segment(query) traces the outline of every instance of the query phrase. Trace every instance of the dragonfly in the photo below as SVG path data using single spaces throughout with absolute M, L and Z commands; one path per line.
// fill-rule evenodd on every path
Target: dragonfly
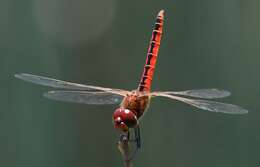
M 141 149 L 140 119 L 144 114 L 146 112 L 152 98 L 157 97 L 163 97 L 185 103 L 194 107 L 212 112 L 216 112 L 230 114 L 245 114 L 249 112 L 245 109 L 236 105 L 213 101 L 208 99 L 224 98 L 232 94 L 228 91 L 220 89 L 200 89 L 180 91 L 151 91 L 151 86 L 153 78 L 162 35 L 164 18 L 164 10 L 160 10 L 157 16 L 150 41 L 145 63 L 139 84 L 137 89 L 131 91 L 127 90 L 103 87 L 76 83 L 40 76 L 24 73 L 14 75 L 16 78 L 36 84 L 61 89 L 59 90 L 55 90 L 44 93 L 44 96 L 50 99 L 55 100 L 69 102 L 97 105 L 108 105 L 119 104 L 119 107 L 114 112 L 112 118 L 115 129 L 117 129 L 121 132 L 128 135 L 122 136 L 128 138 L 130 129 L 134 131 L 134 141 L 137 149 Z

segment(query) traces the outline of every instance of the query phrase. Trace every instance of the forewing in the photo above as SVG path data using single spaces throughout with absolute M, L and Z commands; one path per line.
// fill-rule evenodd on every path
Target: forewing
M 107 92 L 96 92 L 78 91 L 62 91 L 56 90 L 58 91 L 50 91 L 45 93 L 44 96 L 50 99 L 55 100 L 67 102 L 81 103 L 86 104 L 100 105 L 113 104 L 120 104 L 123 98 L 123 96 Z
M 229 91 L 216 89 L 198 89 L 196 90 L 177 91 L 173 91 L 161 92 L 156 92 L 158 93 L 162 93 L 170 95 L 179 95 L 192 97 L 208 99 L 221 98 L 223 98 L 231 95 L 231 93 Z
M 97 90 L 109 92 L 118 94 L 123 95 L 127 94 L 129 92 L 119 89 L 114 89 L 101 87 L 75 83 L 64 81 L 51 78 L 40 76 L 29 74 L 24 73 L 20 74 L 15 74 L 15 77 L 22 80 L 36 84 L 40 85 L 47 86 L 55 88 L 67 89 L 74 90 Z
M 159 93 L 153 96 L 160 96 L 167 97 L 171 99 L 177 100 L 183 102 L 201 109 L 210 111 L 214 112 L 218 112 L 232 114 L 245 114 L 249 112 L 245 109 L 244 109 L 241 107 L 231 104 L 222 103 L 218 102 L 205 100 L 197 99 L 191 99 L 175 96 L 167 94 Z

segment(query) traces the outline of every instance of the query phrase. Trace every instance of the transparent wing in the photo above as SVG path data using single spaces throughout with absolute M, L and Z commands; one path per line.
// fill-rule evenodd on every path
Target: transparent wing
M 183 102 L 201 109 L 210 111 L 214 112 L 218 112 L 232 114 L 245 114 L 249 112 L 245 109 L 244 109 L 241 107 L 231 104 L 222 103 L 218 102 L 205 100 L 195 99 L 191 99 L 175 96 L 167 94 L 161 93 L 156 93 L 158 94 L 154 94 L 154 96 L 160 96 L 165 97 Z
M 107 92 L 96 92 L 78 91 L 62 91 L 56 90 L 58 91 L 50 91 L 45 93 L 44 96 L 50 99 L 55 100 L 67 102 L 81 103 L 86 104 L 102 105 L 109 104 L 118 104 L 122 101 L 123 97 L 123 96 Z
M 216 89 L 196 89 L 198 90 L 193 90 L 179 91 L 173 92 L 175 91 L 159 92 L 156 93 L 162 93 L 172 95 L 179 95 L 192 97 L 201 98 L 207 99 L 220 98 L 226 97 L 231 95 L 231 93 L 229 91 Z
M 40 76 L 29 74 L 24 73 L 20 74 L 15 74 L 15 77 L 22 80 L 36 84 L 40 85 L 47 86 L 55 88 L 67 89 L 76 90 L 97 90 L 109 92 L 122 95 L 126 95 L 129 91 L 127 91 L 119 89 L 114 89 L 101 87 L 75 83 L 64 81 L 51 78 Z

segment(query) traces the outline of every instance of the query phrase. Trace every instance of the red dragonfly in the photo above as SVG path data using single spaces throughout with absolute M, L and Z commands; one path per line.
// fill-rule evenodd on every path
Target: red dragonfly
M 150 91 L 157 58 L 162 34 L 164 15 L 164 11 L 162 10 L 158 13 L 149 46 L 148 52 L 147 54 L 142 76 L 137 89 L 130 91 L 126 90 L 94 86 L 69 82 L 45 77 L 22 73 L 23 74 L 16 74 L 15 77 L 26 81 L 45 86 L 56 88 L 66 89 L 68 90 L 55 90 L 44 93 L 44 96 L 50 99 L 69 102 L 100 105 L 109 104 L 120 104 L 119 108 L 114 111 L 113 116 L 114 127 L 121 131 L 129 137 L 129 133 L 130 129 L 134 129 L 136 147 L 139 148 L 141 147 L 139 120 L 145 112 L 149 105 L 151 98 L 160 96 L 183 102 L 190 105 L 207 111 L 231 114 L 244 114 L 249 112 L 247 110 L 235 105 L 206 100 L 202 99 L 210 99 L 228 97 L 231 93 L 225 90 L 213 89 L 203 89 L 180 91 Z

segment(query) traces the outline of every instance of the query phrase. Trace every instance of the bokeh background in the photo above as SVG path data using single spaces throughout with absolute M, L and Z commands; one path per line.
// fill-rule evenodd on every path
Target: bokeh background
M 113 128 L 111 116 L 116 106 L 92 106 L 51 101 L 42 97 L 42 93 L 51 89 L 20 81 L 14 78 L 13 74 L 23 72 L 94 85 L 127 89 L 136 89 L 141 74 L 149 41 L 157 12 L 161 9 L 165 9 L 166 15 L 163 39 L 153 85 L 153 90 L 182 90 L 200 88 L 220 88 L 232 91 L 232 96 L 220 101 L 241 105 L 251 111 L 248 115 L 228 115 L 217 113 L 205 112 L 181 103 L 161 98 L 157 98 L 152 101 L 149 111 L 142 120 L 141 126 L 143 145 L 134 162 L 134 166 L 213 167 L 254 167 L 259 166 L 260 114 L 258 110 L 260 106 L 259 76 L 260 56 L 260 30 L 259 13 L 260 1 L 218 0 L 183 0 L 161 1 L 155 0 L 143 1 L 95 0 L 31 0 L 27 1 L 13 0 L 0 0 L 0 7 L 0 107 L 0 167 L 27 167 L 122 166 L 121 157 L 116 147 L 118 134 Z

